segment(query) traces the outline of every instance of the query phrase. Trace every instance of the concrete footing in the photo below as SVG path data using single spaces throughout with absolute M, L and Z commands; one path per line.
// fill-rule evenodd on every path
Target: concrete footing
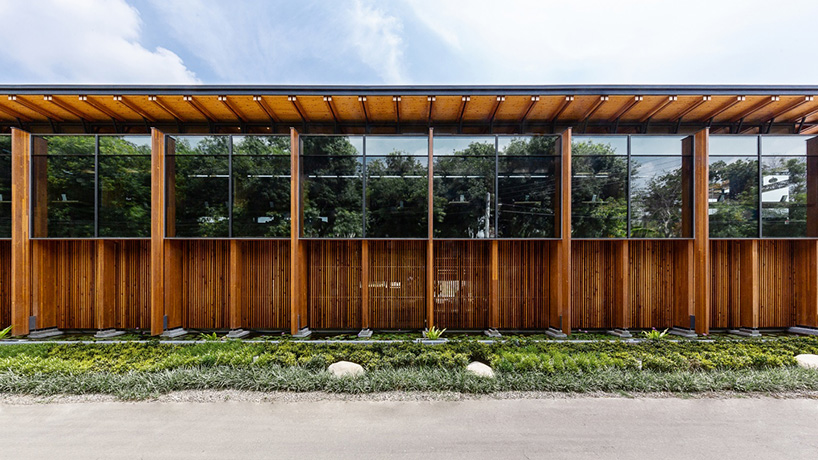
M 123 335 L 126 333 L 125 331 L 113 329 L 107 329 L 103 330 L 98 330 L 94 336 L 96 338 L 110 338 Z
M 607 334 L 616 336 L 622 338 L 631 338 L 633 337 L 631 333 L 626 329 L 622 329 L 618 328 L 616 329 L 607 331 Z
M 358 338 L 371 338 L 374 332 L 370 329 L 366 328 L 367 329 L 362 329 L 357 335 Z
M 761 337 L 761 333 L 757 329 L 749 328 L 740 328 L 738 329 L 728 330 L 728 333 L 734 335 L 745 337 Z
M 161 334 L 161 337 L 166 338 L 175 338 L 183 336 L 189 333 L 188 332 L 188 331 L 183 328 L 179 327 L 179 328 L 170 329 L 165 331 Z
M 485 329 L 484 334 L 487 336 L 493 338 L 502 338 L 502 334 L 496 329 L 490 328 L 486 330 Z
M 45 328 L 47 329 L 42 329 L 31 331 L 28 336 L 28 338 L 33 339 L 41 339 L 46 338 L 63 335 L 63 332 L 56 328 Z
M 668 332 L 669 334 L 683 337 L 688 338 L 697 338 L 698 336 L 694 330 L 690 329 L 686 329 L 677 327 L 672 327 Z
M 309 328 L 305 327 L 305 328 L 300 329 L 297 333 L 292 335 L 293 338 L 305 338 L 309 337 L 312 333 L 312 332 Z
M 238 339 L 246 337 L 250 335 L 251 333 L 250 331 L 239 328 L 240 329 L 236 329 L 230 330 L 226 336 L 226 338 L 231 339 Z
M 551 327 L 549 327 L 545 332 L 546 335 L 553 338 L 567 338 L 567 335 L 562 332 L 561 330 Z
M 797 326 L 793 327 L 787 328 L 787 332 L 798 334 L 807 335 L 818 335 L 818 328 L 809 327 L 803 326 Z

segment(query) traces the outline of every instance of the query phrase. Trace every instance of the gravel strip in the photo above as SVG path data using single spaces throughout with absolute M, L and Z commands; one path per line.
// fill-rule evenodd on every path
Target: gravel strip
M 171 393 L 142 401 L 122 401 L 114 396 L 101 394 L 44 396 L 4 394 L 0 395 L 0 405 L 16 405 L 125 402 L 131 404 L 170 403 L 205 403 L 228 402 L 277 403 L 289 403 L 331 401 L 370 402 L 390 402 L 394 401 L 409 402 L 437 401 L 496 400 L 616 398 L 638 399 L 642 398 L 719 399 L 739 398 L 744 399 L 818 399 L 818 391 L 768 393 L 710 392 L 685 394 L 664 392 L 638 393 L 609 393 L 601 392 L 579 393 L 539 392 L 501 392 L 485 395 L 450 392 L 387 392 L 363 394 L 353 394 L 318 392 L 273 392 L 269 393 L 232 390 L 188 390 Z

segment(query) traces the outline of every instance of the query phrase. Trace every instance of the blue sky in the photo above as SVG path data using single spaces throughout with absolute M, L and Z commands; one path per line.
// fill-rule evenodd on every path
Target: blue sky
M 818 1 L 707 1 L 593 0 L 587 1 L 443 0 L 387 1 L 359 0 L 289 1 L 273 0 L 0 0 L 0 43 L 0 83 L 277 84 L 818 84 L 818 60 L 808 57 L 818 6 Z

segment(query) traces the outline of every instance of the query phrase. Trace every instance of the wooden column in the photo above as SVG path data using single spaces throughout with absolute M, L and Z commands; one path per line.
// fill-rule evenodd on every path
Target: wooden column
M 176 140 L 169 136 L 164 136 L 164 152 L 162 162 L 163 172 L 162 172 L 164 191 L 163 207 L 160 211 L 163 219 L 164 235 L 162 242 L 164 255 L 163 271 L 164 277 L 164 288 L 163 305 L 164 314 L 167 318 L 167 330 L 184 326 L 182 315 L 182 291 L 183 287 L 182 272 L 183 247 L 182 241 L 167 239 L 176 236 L 175 224 L 176 220 L 176 163 L 175 154 Z
M 151 268 L 151 335 L 160 335 L 164 329 L 165 265 L 165 246 L 164 242 L 165 228 L 165 134 L 152 127 L 151 134 L 152 149 L 151 164 Z
M 433 183 L 434 179 L 433 172 L 433 133 L 433 128 L 429 128 L 428 143 L 428 210 L 427 218 L 428 222 L 426 268 L 426 327 L 430 328 L 435 325 L 434 318 L 435 290 L 434 283 L 434 209 Z
M 30 202 L 29 197 L 30 159 L 31 134 L 12 127 L 12 169 L 11 173 L 12 189 L 12 232 L 11 255 L 11 304 L 12 334 L 17 336 L 30 333 L 28 320 L 31 313 L 31 289 L 29 217 Z
M 571 334 L 571 304 L 572 288 L 571 281 L 572 277 L 571 252 L 571 214 L 572 210 L 571 195 L 572 162 L 571 152 L 572 132 L 570 128 L 561 134 L 560 154 L 561 172 L 559 183 L 556 189 L 558 194 L 557 199 L 561 206 L 559 222 L 561 239 L 557 243 L 557 289 L 556 296 L 558 300 L 558 309 L 552 308 L 550 321 L 551 327 L 560 328 L 566 334 Z
M 369 246 L 368 241 L 364 240 L 361 243 L 361 319 L 362 329 L 367 329 L 370 327 L 369 290 Z
M 627 240 L 617 241 L 615 268 L 616 272 L 616 303 L 614 307 L 614 326 L 625 329 L 631 328 L 630 301 L 630 274 L 629 251 L 629 243 Z
M 116 327 L 116 255 L 117 243 L 109 240 L 97 240 L 96 250 L 95 323 L 96 329 L 107 329 Z
M 709 129 L 704 129 L 694 135 L 694 229 L 693 254 L 695 329 L 697 334 L 709 334 L 710 310 L 710 289 L 711 285 L 710 268 L 710 254 L 708 201 L 709 169 Z
M 759 307 L 760 303 L 759 274 L 759 240 L 741 241 L 740 268 L 740 327 L 757 329 L 759 326 Z
M 489 327 L 496 329 L 500 327 L 499 274 L 499 241 L 495 240 L 491 240 L 490 267 L 491 274 L 490 295 Z
M 290 223 L 291 227 L 290 236 L 290 333 L 295 335 L 300 328 L 307 326 L 306 310 L 302 311 L 302 307 L 306 305 L 306 280 L 302 269 L 306 267 L 305 249 L 300 239 L 301 215 L 300 202 L 301 198 L 300 181 L 300 172 L 299 155 L 300 145 L 299 132 L 294 128 L 290 128 L 291 142 L 291 198 Z
M 242 271 L 241 256 L 242 242 L 235 240 L 230 240 L 229 283 L 229 303 L 228 307 L 229 325 L 230 329 L 239 329 L 243 327 L 243 308 L 241 300 L 243 272 Z

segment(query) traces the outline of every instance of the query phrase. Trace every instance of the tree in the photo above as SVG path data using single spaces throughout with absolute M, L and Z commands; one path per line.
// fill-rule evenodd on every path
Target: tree
M 617 154 L 610 144 L 588 142 L 573 142 L 572 147 L 572 235 L 579 238 L 627 238 L 627 179 L 628 175 L 627 158 Z M 631 174 L 636 174 L 636 169 L 632 168 Z
M 751 157 L 746 159 L 740 159 L 730 162 L 720 159 L 711 163 L 709 168 L 710 198 L 715 201 L 710 204 L 710 236 L 724 238 L 758 237 L 759 204 L 758 183 L 758 161 Z

